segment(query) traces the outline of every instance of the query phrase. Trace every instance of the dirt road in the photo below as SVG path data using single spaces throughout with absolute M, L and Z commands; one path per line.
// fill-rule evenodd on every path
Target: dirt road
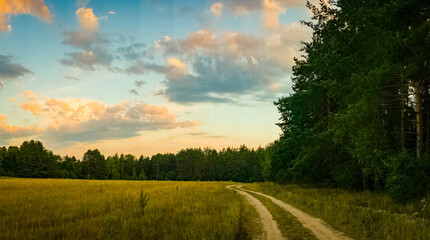
M 285 240 L 285 238 L 283 238 L 281 233 L 278 227 L 271 214 L 268 210 L 259 200 L 242 190 L 235 188 L 235 185 L 230 185 L 226 187 L 237 192 L 243 196 L 244 196 L 247 201 L 255 208 L 260 217 L 261 221 L 263 225 L 263 231 L 262 236 L 260 236 L 256 239 L 267 240 Z
M 260 195 L 269 199 L 274 203 L 290 213 L 297 218 L 297 219 L 303 226 L 311 231 L 318 239 L 325 240 L 346 240 L 350 239 L 342 233 L 334 230 L 322 220 L 311 216 L 277 199 L 259 192 L 243 189 L 242 190 L 242 185 L 236 185 L 237 189 L 248 192 Z M 262 204 L 256 198 L 255 200 Z

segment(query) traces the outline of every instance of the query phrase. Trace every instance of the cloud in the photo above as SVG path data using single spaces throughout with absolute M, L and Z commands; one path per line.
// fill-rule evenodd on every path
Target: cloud
M 6 141 L 13 138 L 22 137 L 26 137 L 38 134 L 43 130 L 34 126 L 24 127 L 12 126 L 7 124 L 7 117 L 4 115 L 0 114 L 0 137 L 1 141 Z
M 75 13 L 78 19 L 78 20 L 80 31 L 89 32 L 97 32 L 99 27 L 98 18 L 94 15 L 93 10 L 94 9 L 88 8 L 83 8 L 83 7 L 78 9 Z
M 239 95 L 253 94 L 262 90 L 267 90 L 267 86 L 277 82 L 278 73 L 272 69 L 266 69 L 266 65 L 255 65 L 251 62 L 245 61 L 239 63 L 233 60 L 226 59 L 221 56 L 212 56 L 210 57 L 200 56 L 193 58 L 193 74 L 181 76 L 167 76 L 164 82 L 165 89 L 157 94 L 164 95 L 170 101 L 186 104 L 196 102 L 233 102 L 232 98 L 236 98 Z
M 284 6 L 283 8 L 278 1 L 272 0 L 264 0 L 263 9 L 263 17 L 265 25 L 265 27 L 269 28 L 273 28 L 278 27 L 278 19 L 280 14 L 282 13 L 284 14 L 286 10 Z
M 93 9 L 82 7 L 75 12 L 79 25 L 78 31 L 65 32 L 63 43 L 75 47 L 81 51 L 65 53 L 66 57 L 59 60 L 62 64 L 88 71 L 94 71 L 98 69 L 98 67 L 102 66 L 110 68 L 110 66 L 114 58 L 109 52 L 106 45 L 109 41 L 102 39 L 98 31 L 99 29 L 99 18 L 93 13 Z
M 135 86 L 140 88 L 141 87 L 145 84 L 146 84 L 146 82 L 142 80 L 136 80 L 134 83 Z
M 215 2 L 210 8 L 211 13 L 217 17 L 221 17 L 222 15 L 223 7 L 223 3 L 219 2 Z
M 116 12 L 112 11 L 109 11 L 108 14 L 112 15 L 116 15 Z
M 141 48 L 143 48 L 147 46 L 143 43 L 134 43 L 127 46 L 118 48 L 115 52 L 119 54 L 120 56 L 126 60 L 137 60 L 143 57 L 147 56 L 147 52 Z
M 72 76 L 66 76 L 63 78 L 70 80 L 78 80 L 80 79 Z
M 65 65 L 76 67 L 83 70 L 91 71 L 95 71 L 97 68 L 97 66 L 104 66 L 109 67 L 113 61 L 113 57 L 107 53 L 102 49 L 95 49 L 90 51 L 85 50 L 81 52 L 71 52 L 66 54 L 67 58 L 61 59 L 60 62 Z
M 82 7 L 77 10 L 75 14 L 78 20 L 79 26 L 79 30 L 75 32 L 66 32 L 64 36 L 64 43 L 75 47 L 82 48 L 86 48 L 91 47 L 92 44 L 98 44 L 101 40 L 100 35 L 99 37 L 98 30 L 99 26 L 98 19 L 94 14 L 91 8 L 87 9 Z
M 19 95 L 23 97 L 27 100 L 37 100 L 38 98 L 37 94 L 34 93 L 34 92 L 27 90 L 25 91 L 21 94 Z
M 258 11 L 262 11 L 267 5 L 265 4 L 273 4 L 278 6 L 282 8 L 290 7 L 305 6 L 307 1 L 303 0 L 249 0 L 245 1 L 229 0 L 223 0 L 219 2 L 222 3 L 224 7 L 228 9 L 233 11 L 236 14 L 247 14 L 251 12 Z
M 86 6 L 89 2 L 91 0 L 79 0 L 75 1 L 77 2 L 77 7 L 79 8 L 86 7 Z
M 53 141 L 76 142 L 91 142 L 100 140 L 128 138 L 138 136 L 144 131 L 155 131 L 164 129 L 185 128 L 192 128 L 200 123 L 193 121 L 178 121 L 176 115 L 169 112 L 167 108 L 149 104 L 142 102 L 131 103 L 130 101 L 123 101 L 113 105 L 109 105 L 99 101 L 95 100 L 75 98 L 71 99 L 65 99 L 45 98 L 40 100 L 21 102 L 20 107 L 24 110 L 29 111 L 42 120 L 42 124 L 45 126 L 43 132 L 39 133 L 41 138 Z
M 47 6 L 45 5 L 43 0 L 5 0 L 0 2 L 0 31 L 9 32 L 11 31 L 11 25 L 8 24 L 11 15 L 25 14 L 29 14 L 37 17 L 43 21 L 48 22 L 51 20 L 51 14 Z
M 163 86 L 156 94 L 166 97 L 170 101 L 185 104 L 200 102 L 236 102 L 242 97 L 249 97 L 266 101 L 270 99 L 276 99 L 278 93 L 284 90 L 286 85 L 282 80 L 291 73 L 294 57 L 300 57 L 300 41 L 310 39 L 311 30 L 299 23 L 293 23 L 272 28 L 263 32 L 263 36 L 259 37 L 253 35 L 230 32 L 225 32 L 216 36 L 209 28 L 190 34 L 184 39 L 172 39 L 166 37 L 156 42 L 150 51 L 157 52 L 169 59 L 166 65 L 153 65 L 143 63 L 133 66 L 135 71 L 143 74 L 147 71 L 155 71 L 165 75 Z
M 149 63 L 140 61 L 140 60 L 135 62 L 131 65 L 129 66 L 125 69 L 117 69 L 117 71 L 129 74 L 141 75 L 145 74 L 149 71 L 151 71 L 159 73 L 168 76 L 172 77 L 177 76 L 182 76 L 187 74 L 188 70 L 188 69 L 187 65 L 178 59 L 174 58 L 169 58 L 168 61 L 167 65 L 162 65 L 153 63 Z
M 135 89 L 131 89 L 130 91 L 129 89 L 129 92 L 135 95 L 138 95 L 138 93 Z
M 156 42 L 154 47 L 149 49 L 150 52 L 155 51 L 160 49 L 167 55 L 176 55 L 181 54 L 186 52 L 195 53 L 200 49 L 203 49 L 207 51 L 215 51 L 219 49 L 219 44 L 215 35 L 210 29 L 203 29 L 197 32 L 188 34 L 187 38 L 185 39 L 172 40 L 169 36 L 166 36 L 162 39 Z
M 249 0 L 245 1 L 229 0 L 224 0 L 219 2 L 215 2 L 210 9 L 212 13 L 216 16 L 220 16 L 222 13 L 224 8 L 229 10 L 238 15 L 248 14 L 252 12 L 258 11 L 262 11 L 263 15 L 262 21 L 264 27 L 270 28 L 274 28 L 278 26 L 278 19 L 280 14 L 285 14 L 287 7 L 295 7 L 302 6 L 302 7 L 306 5 L 306 1 L 302 0 Z M 222 8 L 218 8 L 219 5 Z
M 0 53 L 0 79 L 14 79 L 29 73 L 31 73 L 31 71 L 25 68 L 21 65 L 16 63 L 12 63 L 12 58 L 11 56 L 1 55 Z

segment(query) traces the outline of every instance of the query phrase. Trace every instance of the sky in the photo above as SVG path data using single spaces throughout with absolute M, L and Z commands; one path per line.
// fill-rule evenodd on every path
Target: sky
M 218 149 L 246 145 L 251 148 L 263 147 L 277 139 L 281 131 L 276 125 L 279 117 L 274 101 L 291 93 L 293 57 L 301 57 L 301 41 L 310 41 L 311 30 L 299 22 L 310 19 L 310 12 L 305 6 L 305 0 L 126 0 L 0 0 L 0 146 L 19 145 L 25 140 L 34 139 L 42 141 L 47 148 L 58 154 L 80 157 L 89 149 L 99 149 L 103 154 L 126 153 L 149 156 L 158 153 L 174 153 L 183 148 L 206 147 Z

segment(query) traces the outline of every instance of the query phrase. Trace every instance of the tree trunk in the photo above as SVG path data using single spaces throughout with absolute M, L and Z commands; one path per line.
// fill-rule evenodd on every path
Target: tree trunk
M 400 89 L 401 100 L 400 105 L 400 141 L 401 149 L 402 151 L 406 151 L 406 144 L 405 117 L 405 109 L 407 96 L 408 92 L 407 85 L 405 84 L 406 85 L 402 85 Z
M 365 169 L 362 169 L 362 184 L 363 190 L 369 190 L 367 173 Z
M 425 125 L 426 137 L 426 145 L 425 149 L 428 154 L 430 151 L 430 90 L 428 85 L 426 86 L 425 95 L 425 105 L 423 109 L 426 114 L 426 120 L 425 118 L 426 127 Z
M 417 158 L 422 158 L 423 154 L 423 121 L 422 116 L 423 118 L 422 107 L 422 102 L 421 85 L 419 81 L 416 81 L 414 85 L 415 89 L 414 94 L 415 94 L 416 108 L 416 132 L 417 136 L 416 141 L 416 150 Z

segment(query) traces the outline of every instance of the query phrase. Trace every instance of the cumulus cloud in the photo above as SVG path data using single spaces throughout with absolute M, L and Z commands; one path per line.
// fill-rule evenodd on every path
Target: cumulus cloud
M 138 94 L 137 90 L 133 89 L 129 90 L 129 92 L 135 95 L 139 95 Z
M 9 20 L 11 15 L 25 14 L 29 14 L 37 17 L 43 21 L 49 22 L 51 18 L 51 14 L 48 8 L 44 3 L 44 0 L 5 0 L 0 2 L 0 31 L 8 32 L 11 31 L 11 25 L 9 24 Z
M 287 7 L 304 6 L 305 6 L 306 2 L 306 0 L 268 0 L 270 1 L 264 0 L 249 0 L 245 1 L 229 0 L 223 0 L 219 2 L 222 3 L 224 7 L 228 9 L 233 11 L 236 14 L 245 14 L 256 11 L 260 11 L 264 10 L 265 6 L 267 3 L 271 3 L 283 8 Z
M 16 63 L 12 63 L 12 58 L 11 56 L 1 55 L 0 53 L 0 79 L 14 79 L 29 73 L 31 73 L 31 71 L 25 68 L 21 65 Z
M 224 8 L 229 10 L 237 15 L 241 15 L 246 14 L 257 11 L 262 11 L 263 15 L 262 21 L 264 26 L 268 28 L 273 28 L 278 26 L 278 19 L 280 14 L 285 14 L 287 7 L 305 6 L 307 0 L 249 0 L 245 1 L 229 0 L 224 0 L 219 2 L 215 2 L 210 9 L 212 14 L 219 17 L 222 13 Z
M 222 15 L 223 8 L 223 4 L 220 2 L 215 2 L 210 8 L 211 13 L 217 17 L 221 17 Z
M 265 25 L 265 27 L 269 28 L 273 28 L 278 26 L 279 16 L 281 13 L 285 13 L 286 10 L 284 6 L 283 8 L 280 3 L 274 0 L 264 0 L 263 9 L 263 17 Z
M 107 41 L 101 38 L 99 31 L 99 18 L 94 14 L 93 9 L 82 7 L 75 12 L 79 25 L 78 31 L 72 31 L 64 33 L 64 38 L 63 43 L 74 47 L 81 51 L 66 53 L 66 57 L 60 60 L 61 63 L 65 65 L 89 71 L 96 71 L 98 66 L 110 67 L 113 60 L 113 56 L 109 52 L 106 47 Z
M 64 43 L 73 46 L 80 48 L 87 48 L 92 46 L 90 45 L 97 43 L 101 40 L 98 31 L 99 26 L 98 19 L 94 14 L 92 8 L 86 8 L 82 7 L 77 10 L 75 14 L 78 20 L 79 26 L 78 31 L 74 32 L 66 32 L 64 38 Z
M 300 41 L 310 39 L 311 31 L 299 23 L 281 25 L 266 31 L 262 37 L 246 34 L 227 32 L 217 35 L 208 29 L 189 34 L 186 39 L 176 39 L 164 38 L 156 42 L 151 51 L 157 51 L 169 59 L 165 66 L 153 66 L 143 63 L 137 66 L 141 73 L 151 70 L 165 75 L 164 86 L 157 94 L 165 96 L 169 101 L 186 104 L 197 102 L 232 102 L 240 96 L 252 96 L 256 98 L 266 97 L 274 99 L 276 93 L 282 90 L 282 79 L 291 72 L 291 68 L 294 63 L 293 57 L 300 56 Z M 173 59 L 182 59 L 186 61 L 177 61 Z
M 137 61 L 125 69 L 118 69 L 118 71 L 123 72 L 129 74 L 141 75 L 145 74 L 149 71 L 156 72 L 165 75 L 169 77 L 177 77 L 186 75 L 188 72 L 188 66 L 180 60 L 172 57 L 167 60 L 167 65 L 163 65 L 152 63 L 148 63 L 140 61 L 141 60 Z
M 113 105 L 109 105 L 95 100 L 75 98 L 71 99 L 65 99 L 45 98 L 41 100 L 27 101 L 20 104 L 21 108 L 32 113 L 43 121 L 43 125 L 46 126 L 40 136 L 44 139 L 69 142 L 89 142 L 110 139 L 118 139 L 134 137 L 140 135 L 142 131 L 152 131 L 164 129 L 185 128 L 192 128 L 200 123 L 189 121 L 178 121 L 176 115 L 169 112 L 167 108 L 149 104 L 142 102 L 131 103 L 130 101 L 123 101 Z
M 16 126 L 12 126 L 7 124 L 7 117 L 4 115 L 0 114 L 0 138 L 2 141 L 6 141 L 13 138 L 22 137 L 26 137 L 38 134 L 43 130 L 41 129 L 40 129 L 35 126 L 22 127 Z
M 95 71 L 97 68 L 97 66 L 104 66 L 109 67 L 113 61 L 113 57 L 107 53 L 103 49 L 97 48 L 90 51 L 84 50 L 81 52 L 72 52 L 66 54 L 67 58 L 61 59 L 60 62 L 65 65 L 76 67 L 83 70 L 91 71 Z

